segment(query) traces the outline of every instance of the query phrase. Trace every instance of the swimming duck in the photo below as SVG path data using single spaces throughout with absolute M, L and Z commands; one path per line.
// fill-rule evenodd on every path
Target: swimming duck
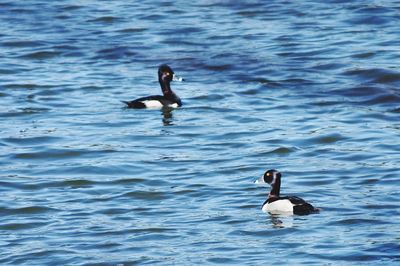
M 262 211 L 267 212 L 273 214 L 288 214 L 305 215 L 313 213 L 319 212 L 319 209 L 315 208 L 304 200 L 298 197 L 294 196 L 288 196 L 282 197 L 280 196 L 281 174 L 279 171 L 272 169 L 265 172 L 263 176 L 256 180 L 256 183 L 267 183 L 271 185 L 271 190 L 267 199 L 262 206 Z
M 173 71 L 168 65 L 164 64 L 158 67 L 158 78 L 161 88 L 163 95 L 157 95 L 142 97 L 132 101 L 123 101 L 127 106 L 129 108 L 155 108 L 170 107 L 174 108 L 182 106 L 181 99 L 171 90 L 170 83 L 172 80 L 183 81 L 183 79 L 175 75 Z

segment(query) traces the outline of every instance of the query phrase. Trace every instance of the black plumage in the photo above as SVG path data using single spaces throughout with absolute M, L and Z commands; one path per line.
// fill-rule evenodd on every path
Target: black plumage
M 181 99 L 173 92 L 171 88 L 170 83 L 174 78 L 175 75 L 173 71 L 168 65 L 164 64 L 159 67 L 158 72 L 158 78 L 163 95 L 155 95 L 143 97 L 136 99 L 132 101 L 123 101 L 127 106 L 129 108 L 139 108 L 137 109 L 143 108 L 154 107 L 154 102 L 161 107 L 181 107 L 182 105 Z

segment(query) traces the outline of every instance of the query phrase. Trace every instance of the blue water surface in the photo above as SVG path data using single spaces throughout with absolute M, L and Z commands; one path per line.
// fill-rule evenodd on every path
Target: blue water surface
M 270 265 L 397 265 L 400 260 L 400 208 L 399 204 L 400 126 L 400 1 L 249 1 L 210 0 L 190 1 L 88 1 L 0 0 L 0 236 L 0 265 Z M 261 206 L 268 194 L 268 188 L 254 185 L 253 181 L 272 167 L 283 173 L 281 193 L 299 195 L 322 210 L 319 214 L 304 216 L 272 216 L 261 211 Z M 125 108 L 121 101 L 160 93 L 157 77 L 157 66 L 166 62 L 187 81 L 171 85 L 183 101 L 183 108 L 171 110 L 134 110 Z

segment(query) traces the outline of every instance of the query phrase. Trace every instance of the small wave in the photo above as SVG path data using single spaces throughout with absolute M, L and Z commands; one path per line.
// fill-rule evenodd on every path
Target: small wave
M 149 29 L 145 28 L 141 28 L 137 27 L 139 28 L 127 28 L 119 30 L 118 31 L 118 32 L 127 33 L 140 33 L 145 31 Z
M 105 152 L 107 153 L 113 151 L 109 150 L 98 150 L 100 151 L 92 150 L 79 150 L 57 149 L 49 149 L 49 150 L 37 152 L 33 152 L 19 153 L 14 154 L 13 157 L 17 159 L 25 159 L 30 160 L 35 159 L 39 160 L 46 159 L 54 160 L 58 159 L 75 158 L 79 158 L 79 157 L 91 154 L 97 154 Z
M 48 223 L 32 222 L 27 222 L 25 223 L 15 223 L 1 224 L 0 226 L 0 230 L 12 231 L 19 230 L 31 229 L 40 227 L 48 225 L 46 224 Z
M 36 60 L 50 59 L 58 56 L 62 54 L 61 53 L 56 51 L 39 51 L 37 52 L 30 53 L 20 56 L 20 58 L 22 58 Z
M 400 107 L 397 108 L 389 110 L 389 112 L 398 113 L 400 113 Z
M 168 198 L 169 198 L 166 194 L 165 192 L 155 191 L 142 191 L 136 190 L 136 191 L 123 194 L 122 197 L 127 197 L 135 199 L 144 200 L 155 201 L 164 200 Z
M 25 215 L 40 214 L 49 212 L 56 211 L 56 209 L 47 207 L 39 206 L 28 206 L 30 207 L 12 208 L 8 208 L 0 207 L 0 215 Z
M 10 110 L 7 112 L 0 113 L 0 117 L 12 117 L 29 116 L 35 114 L 45 113 L 51 110 L 52 109 L 46 108 L 39 108 L 29 107 L 27 108 L 23 108 L 19 110 Z
M 77 187 L 87 187 L 92 185 L 96 183 L 94 182 L 89 180 L 83 179 L 76 179 L 74 180 L 67 180 L 63 182 L 66 186 Z
M 27 48 L 30 47 L 41 47 L 46 45 L 46 43 L 42 41 L 6 41 L 1 43 L 2 46 L 11 47 Z
M 328 144 L 335 143 L 339 141 L 345 140 L 347 138 L 343 136 L 342 135 L 337 133 L 334 133 L 332 134 L 320 136 L 311 139 L 310 138 L 311 142 L 319 144 Z
M 43 136 L 39 137 L 35 137 L 19 138 L 13 137 L 5 138 L 1 139 L 6 143 L 23 146 L 28 145 L 41 145 L 46 143 L 50 143 L 60 141 L 61 138 L 59 137 L 47 136 Z
M 88 20 L 88 22 L 93 22 L 102 23 L 111 24 L 117 22 L 121 20 L 122 19 L 117 17 L 111 16 L 104 16 L 100 17 Z
M 343 74 L 343 75 L 350 76 L 354 76 L 364 82 L 368 82 L 385 84 L 390 83 L 395 83 L 400 81 L 400 73 L 392 70 L 376 68 L 358 68 L 354 69 L 346 70 Z
M 71 5 L 65 5 L 61 7 L 62 10 L 69 11 L 74 11 L 82 8 L 84 6 L 73 4 Z

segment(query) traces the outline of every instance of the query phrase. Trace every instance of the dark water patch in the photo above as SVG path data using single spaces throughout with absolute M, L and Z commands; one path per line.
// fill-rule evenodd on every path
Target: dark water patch
M 400 113 L 400 107 L 397 108 L 388 110 L 390 112 L 396 113 Z
M 311 105 L 314 105 L 320 107 L 337 107 L 342 105 L 343 103 L 343 101 L 339 100 L 319 100 L 319 101 L 311 103 Z
M 319 63 L 317 64 L 310 69 L 312 69 L 320 71 L 321 70 L 332 70 L 341 69 L 346 66 L 345 64 L 341 63 Z
M 351 69 L 344 72 L 343 71 L 343 75 L 356 77 L 358 79 L 364 83 L 369 82 L 385 84 L 396 83 L 400 80 L 400 73 L 392 71 L 392 70 L 377 68 L 371 68 L 367 69 L 360 68 L 356 69 Z
M 10 69 L 4 69 L 0 68 L 0 74 L 3 75 L 13 74 L 17 73 L 17 71 Z
M 353 104 L 358 104 L 370 106 L 373 105 L 379 105 L 398 104 L 400 96 L 400 91 L 395 88 L 391 88 L 384 86 L 385 87 L 377 86 L 357 86 L 355 87 L 347 88 L 345 89 L 337 90 L 334 92 L 341 96 L 349 97 L 349 101 Z
M 366 177 L 361 180 L 359 182 L 360 185 L 368 185 L 375 184 L 381 181 L 380 180 L 379 178 L 373 178 L 375 177 L 369 178 L 370 177 Z
M 375 210 L 380 211 L 381 209 L 383 213 L 385 211 L 383 210 L 388 210 L 393 209 L 391 210 L 395 210 L 399 207 L 397 205 L 385 204 L 367 204 L 359 207 L 366 210 Z
M 142 27 L 144 28 L 139 27 L 136 27 L 132 28 L 126 28 L 119 30 L 118 31 L 118 32 L 125 33 L 141 33 L 146 31 L 149 29 Z
M 395 19 L 396 9 L 385 6 L 374 5 L 369 5 L 361 8 L 357 8 L 354 12 L 355 16 L 346 21 L 352 25 L 373 25 L 373 26 L 386 24 L 393 21 Z
M 155 201 L 167 199 L 168 197 L 165 192 L 155 191 L 140 191 L 136 190 L 136 191 L 123 194 L 122 197 L 126 197 L 134 199 L 143 200 Z
M 69 11 L 76 11 L 80 9 L 85 8 L 83 6 L 75 4 L 61 4 L 63 5 L 59 6 L 60 10 Z
M 264 151 L 257 152 L 256 156 L 255 154 L 254 156 L 263 158 L 268 157 L 272 155 L 282 156 L 286 156 L 296 151 L 297 150 L 296 148 L 284 147 L 277 147 L 279 148 L 275 148 Z
M 377 77 L 374 81 L 374 82 L 383 84 L 390 83 L 396 83 L 400 81 L 400 72 L 386 71 L 387 72 L 383 73 Z
M 213 264 L 226 264 L 233 263 L 237 260 L 227 257 L 217 257 L 213 258 L 207 259 L 207 261 Z
M 197 193 L 197 191 L 192 189 L 182 189 L 175 192 L 176 195 L 183 195 L 188 196 L 194 193 Z
M 22 15 L 26 14 L 28 15 L 34 13 L 35 11 L 34 9 L 24 8 L 16 6 L 15 8 L 10 9 L 10 11 L 16 14 L 20 14 Z
M 396 259 L 396 261 L 400 259 L 400 254 L 397 253 L 400 249 L 400 244 L 395 240 L 391 242 L 389 242 L 389 240 L 386 241 L 382 243 L 374 243 L 373 247 L 366 249 L 368 250 L 365 251 L 379 254 L 383 254 L 379 256 L 381 257 L 382 255 L 385 259 L 386 258 Z
M 120 179 L 112 181 L 112 183 L 117 185 L 121 184 L 121 185 L 138 184 L 142 183 L 146 180 L 145 179 L 139 178 L 123 178 L 125 179 Z
M 113 16 L 102 16 L 100 17 L 88 20 L 88 22 L 92 22 L 106 24 L 112 24 L 117 22 L 121 22 L 122 20 L 121 18 Z
M 199 27 L 202 25 L 197 25 L 199 26 L 191 26 L 175 28 L 168 31 L 166 31 L 167 36 L 168 35 L 171 34 L 184 34 L 186 37 L 186 34 L 193 34 L 195 35 L 200 33 L 204 31 L 203 28 Z
M 90 94 L 92 90 L 94 92 L 96 91 L 103 90 L 104 88 L 104 87 L 93 85 L 89 85 L 87 86 L 83 86 L 79 89 L 82 89 L 84 91 L 90 91 Z
M 180 44 L 178 45 L 191 46 L 203 46 L 203 44 L 198 42 L 192 41 L 194 40 L 186 39 L 182 40 L 182 38 L 180 37 L 169 37 L 164 40 L 163 39 L 163 44 L 175 45 Z
M 242 10 L 244 11 L 239 11 L 235 13 L 236 15 L 250 18 L 256 16 L 260 15 L 264 15 L 265 13 L 265 11 L 263 10 Z
M 152 14 L 150 15 L 143 15 L 142 14 L 141 19 L 150 21 L 154 21 L 161 20 L 161 21 L 166 18 L 166 16 L 158 14 Z
M 74 180 L 67 180 L 60 183 L 61 188 L 62 187 L 79 188 L 86 188 L 94 186 L 97 183 L 90 180 L 82 179 L 76 179 Z
M 50 212 L 54 212 L 58 210 L 56 209 L 47 207 L 39 206 L 28 206 L 30 207 L 12 208 L 0 207 L 0 214 L 3 215 L 27 215 L 44 214 Z
M 21 138 L 23 137 L 14 138 L 16 137 L 3 138 L 2 140 L 7 143 L 17 145 L 24 146 L 28 145 L 32 146 L 41 145 L 54 142 L 60 141 L 61 138 L 60 137 L 50 136 L 41 136 L 39 137 L 29 137 Z
M 43 190 L 47 190 L 55 188 L 86 188 L 103 185 L 103 183 L 90 180 L 86 179 L 79 179 L 56 181 L 51 181 L 47 180 L 43 180 L 35 182 L 28 181 L 20 182 L 1 182 L 2 186 L 6 188 L 15 188 L 20 190 L 31 191 Z
M 119 215 L 126 214 L 130 212 L 131 212 L 131 211 L 124 208 L 111 208 L 103 210 L 97 212 L 97 213 L 101 213 L 102 214 L 114 216 L 115 215 Z
M 194 100 L 203 101 L 208 101 L 206 102 L 213 101 L 217 101 L 222 100 L 226 97 L 224 95 L 218 94 L 205 94 L 207 95 L 202 95 L 191 97 L 190 99 Z M 204 108 L 207 109 L 212 109 L 212 107 L 205 106 Z M 194 107 L 190 107 L 188 108 L 192 108 Z
M 32 222 L 28 222 L 26 223 L 6 223 L 0 224 L 0 230 L 11 231 L 27 230 L 32 229 L 36 229 L 47 225 L 47 223 Z
M 11 84 L 7 84 L 3 85 L 4 88 L 9 89 L 26 89 L 30 90 L 41 89 L 46 89 L 53 88 L 53 86 L 49 85 L 38 84 L 32 83 L 9 83 Z
M 10 0 L 10 2 L 4 1 L 5 2 L 1 2 L 0 5 L 2 7 L 10 7 L 14 6 L 14 2 L 13 4 Z
M 375 52 L 364 52 L 360 53 L 352 54 L 351 57 L 358 59 L 370 59 L 377 55 L 376 54 Z
M 355 86 L 357 87 L 353 87 L 341 89 L 336 90 L 335 92 L 341 95 L 349 97 L 360 97 L 369 96 L 381 93 L 381 88 L 372 86 Z
M 37 52 L 30 53 L 20 56 L 20 57 L 25 59 L 36 60 L 40 60 L 51 59 L 55 57 L 57 57 L 61 55 L 61 52 L 57 51 L 39 51 Z
M 377 16 L 373 14 L 371 14 L 367 16 L 363 15 L 364 16 L 357 16 L 350 19 L 346 20 L 347 23 L 351 25 L 370 25 L 374 26 L 379 25 L 383 25 L 388 23 L 392 21 L 391 20 L 390 18 L 386 18 L 381 16 Z
M 391 224 L 391 222 L 382 220 L 375 219 L 357 218 L 347 218 L 349 219 L 337 220 L 339 221 L 330 222 L 329 225 L 334 225 L 341 226 L 339 225 L 352 226 L 368 226 L 372 224 L 377 225 Z
M 52 109 L 44 108 L 24 108 L 20 110 L 11 110 L 7 112 L 3 113 L 0 113 L 0 117 L 4 117 L 8 118 L 15 117 L 29 116 L 34 114 L 38 114 L 45 113 L 51 110 Z
M 50 149 L 48 150 L 39 152 L 35 152 L 19 153 L 13 155 L 14 159 L 35 160 L 41 160 L 45 159 L 50 160 L 60 160 L 70 158 L 76 158 L 93 155 L 94 154 L 98 155 L 105 153 L 114 152 L 111 150 L 94 151 L 88 150 L 80 150 L 58 149 Z
M 362 102 L 362 103 L 367 105 L 380 104 L 384 104 L 391 103 L 395 104 L 399 103 L 400 99 L 400 95 L 394 94 L 388 94 L 384 93 L 386 94 L 376 95 L 375 96 L 370 98 L 363 101 Z
M 253 89 L 248 89 L 244 91 L 241 91 L 239 94 L 251 96 L 259 94 L 261 92 L 260 88 L 255 88 Z
M 382 15 L 386 13 L 392 13 L 397 11 L 399 10 L 393 7 L 376 4 L 377 5 L 366 5 L 362 7 L 354 9 L 355 13 L 366 14 L 370 13 L 371 14 L 378 14 Z
M 316 137 L 306 140 L 312 142 L 310 143 L 321 144 L 328 144 L 335 143 L 341 141 L 346 140 L 346 137 L 338 133 L 331 133 L 333 134 L 324 135 Z
M 7 41 L 1 42 L 2 47 L 3 46 L 13 48 L 11 47 L 20 48 L 42 47 L 47 45 L 47 43 L 43 41 L 35 41 L 22 40 L 18 41 Z
M 279 81 L 282 85 L 283 86 L 288 86 L 292 88 L 295 88 L 299 86 L 311 86 L 315 85 L 316 81 L 314 80 L 307 79 L 301 78 L 288 78 Z

